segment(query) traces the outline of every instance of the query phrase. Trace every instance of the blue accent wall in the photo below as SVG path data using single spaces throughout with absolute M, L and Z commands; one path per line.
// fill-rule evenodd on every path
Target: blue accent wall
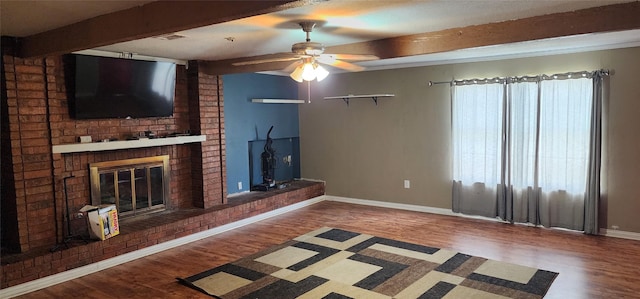
M 298 83 L 287 76 L 282 76 L 259 74 L 234 74 L 223 76 L 224 108 L 226 153 L 227 187 L 228 193 L 231 194 L 250 190 L 249 155 L 248 141 L 265 139 L 270 126 L 275 126 L 270 137 L 275 138 L 298 137 L 299 133 L 298 104 L 274 104 L 252 103 L 251 99 L 258 98 L 298 99 Z M 238 182 L 242 182 L 242 190 L 238 189 Z

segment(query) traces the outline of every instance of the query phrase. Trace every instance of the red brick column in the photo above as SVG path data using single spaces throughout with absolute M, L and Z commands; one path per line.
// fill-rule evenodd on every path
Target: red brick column
M 56 230 L 51 229 L 51 225 L 56 225 L 58 221 L 55 212 L 53 171 L 49 130 L 48 111 L 49 88 L 55 85 L 55 77 L 47 74 L 47 65 L 43 59 L 21 59 L 6 55 L 4 59 L 7 89 L 7 97 L 11 150 L 14 174 L 14 180 L 20 249 L 24 251 L 37 247 L 56 244 Z
M 220 77 L 203 73 L 199 69 L 198 62 L 193 61 L 189 63 L 188 74 L 190 122 L 191 132 L 206 135 L 207 140 L 200 144 L 192 145 L 192 163 L 193 193 L 194 207 L 209 208 L 223 203 L 226 197 L 226 176 L 224 146 L 224 130 L 223 125 L 224 121 L 223 106 L 222 81 Z

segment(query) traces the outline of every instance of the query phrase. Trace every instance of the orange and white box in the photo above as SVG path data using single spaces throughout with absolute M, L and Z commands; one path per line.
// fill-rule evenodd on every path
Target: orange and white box
M 105 240 L 119 234 L 118 214 L 115 205 L 104 205 L 99 207 L 87 205 L 79 211 L 87 213 L 87 220 L 89 235 L 93 239 Z

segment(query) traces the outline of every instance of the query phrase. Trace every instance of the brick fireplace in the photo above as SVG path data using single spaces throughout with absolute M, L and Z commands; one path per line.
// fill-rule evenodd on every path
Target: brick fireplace
M 63 60 L 61 56 L 32 59 L 21 59 L 12 53 L 13 40 L 2 38 L 2 152 L 2 243 L 1 288 L 5 288 L 107 259 L 266 212 L 324 194 L 324 184 L 315 182 L 297 182 L 287 189 L 235 197 L 232 203 L 227 202 L 223 100 L 222 78 L 201 72 L 198 62 L 190 62 L 188 68 L 182 65 L 177 67 L 174 112 L 173 117 L 126 119 L 77 120 L 71 118 L 68 112 Z M 67 197 L 71 214 L 88 204 L 98 203 L 92 199 L 90 165 L 109 167 L 113 161 L 146 159 L 150 157 L 165 157 L 161 162 L 169 178 L 164 180 L 164 210 L 141 217 L 121 219 L 119 235 L 104 241 L 75 242 L 69 246 L 59 246 L 66 236 L 65 202 Z M 168 144 L 101 150 L 59 151 L 60 147 L 77 143 L 78 136 L 90 135 L 93 140 L 114 139 L 125 143 L 125 138 L 145 131 L 152 131 L 158 136 L 187 131 L 202 138 L 194 142 L 177 142 Z M 86 221 L 72 216 L 69 220 L 72 235 L 86 233 Z M 137 176 L 129 174 L 129 178 L 135 181 Z
M 77 120 L 70 117 L 68 110 L 63 61 L 62 56 L 31 59 L 19 58 L 12 54 L 12 40 L 3 38 L 2 43 L 2 253 L 2 287 L 27 281 L 133 250 L 140 246 L 133 246 L 123 250 L 104 250 L 89 259 L 77 258 L 67 264 L 54 263 L 38 270 L 23 271 L 24 265 L 6 265 L 9 253 L 28 255 L 47 251 L 65 238 L 67 228 L 64 216 L 65 196 L 63 180 L 67 183 L 66 194 L 72 214 L 84 206 L 92 203 L 89 165 L 119 160 L 138 159 L 159 156 L 166 157 L 167 174 L 172 180 L 166 180 L 167 191 L 164 208 L 169 210 L 210 208 L 224 204 L 226 200 L 225 173 L 224 119 L 221 77 L 200 72 L 197 62 L 192 62 L 188 69 L 184 65 L 177 68 L 174 116 L 158 118 Z M 53 150 L 56 146 L 76 143 L 79 136 L 90 135 L 94 140 L 113 139 L 122 140 L 145 131 L 152 131 L 158 136 L 187 131 L 207 138 L 200 142 L 100 151 L 85 151 L 58 153 Z M 72 233 L 82 233 L 87 228 L 84 219 L 70 218 Z M 51 262 L 53 257 L 45 255 L 39 259 Z

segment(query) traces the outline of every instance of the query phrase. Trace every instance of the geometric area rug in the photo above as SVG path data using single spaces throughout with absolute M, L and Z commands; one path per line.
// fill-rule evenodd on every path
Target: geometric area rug
M 472 256 L 452 251 L 404 242 L 333 228 L 324 227 L 289 241 L 235 261 L 185 278 L 177 278 L 179 282 L 216 298 L 402 298 L 543 298 L 558 273 Z

